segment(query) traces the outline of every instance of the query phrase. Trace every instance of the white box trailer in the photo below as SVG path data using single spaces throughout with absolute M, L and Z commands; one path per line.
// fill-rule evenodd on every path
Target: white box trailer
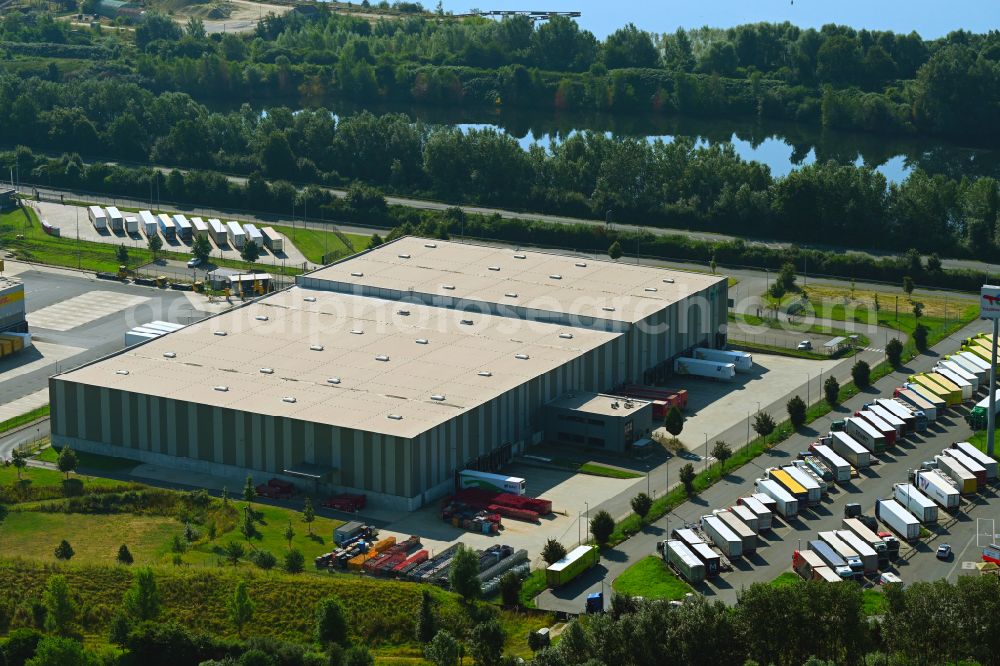
M 963 401 L 971 399 L 974 392 L 972 383 L 949 369 L 944 367 L 940 363 L 934 367 L 933 371 L 949 380 L 959 388 L 961 395 Z
M 747 554 L 755 552 L 758 546 L 756 533 L 730 510 L 714 510 L 713 514 L 720 518 L 741 540 L 742 553 Z
M 856 552 L 857 556 L 861 560 L 864 573 L 869 574 L 875 573 L 878 569 L 879 565 L 879 557 L 875 550 L 852 532 L 848 530 L 836 531 L 836 536 L 845 544 Z
M 959 450 L 972 459 L 977 461 L 983 466 L 986 471 L 987 479 L 997 479 L 998 463 L 997 461 L 975 447 L 968 442 L 957 442 L 952 444 L 951 448 Z
M 700 524 L 702 529 L 705 533 L 728 559 L 734 559 L 742 557 L 743 553 L 742 546 L 743 541 L 740 536 L 733 532 L 724 521 L 714 515 L 707 515 L 701 517 Z
M 110 206 L 106 208 L 108 223 L 112 231 L 124 231 L 124 216 L 115 206 Z
M 721 557 L 691 529 L 683 528 L 671 530 L 673 539 L 683 542 L 696 557 L 705 565 L 707 577 L 713 577 L 719 574 L 721 566 Z
M 260 230 L 263 237 L 264 245 L 273 253 L 275 253 L 283 251 L 283 237 L 271 227 L 265 227 Z
M 191 221 L 194 237 L 202 237 L 209 238 L 209 228 L 207 223 L 200 217 L 192 217 Z
M 218 219 L 213 218 L 208 220 L 209 230 L 209 235 L 216 245 L 220 247 L 228 242 L 228 228 Z
M 702 377 L 724 381 L 732 381 L 735 376 L 735 365 L 732 363 L 717 362 L 684 357 L 680 357 L 674 360 L 674 371 L 676 374 Z
M 759 492 L 755 492 L 749 497 L 751 497 L 759 502 L 767 509 L 771 512 L 772 516 L 777 513 L 777 504 L 775 499 L 766 494 Z
M 755 482 L 755 489 L 759 492 L 772 498 L 775 502 L 776 509 L 779 514 L 786 518 L 792 518 L 798 515 L 799 509 L 798 501 L 789 493 L 775 481 L 768 479 L 757 479 Z
M 897 440 L 903 437 L 906 430 L 906 422 L 898 417 L 893 413 L 877 404 L 873 403 L 865 407 L 864 411 L 870 411 L 876 416 L 884 422 L 895 429 Z
M 161 334 L 151 331 L 144 330 L 140 328 L 127 330 L 124 337 L 124 343 L 126 347 L 129 347 L 139 343 L 158 338 Z
M 937 364 L 937 367 L 951 372 L 971 384 L 973 393 L 978 392 L 980 385 L 980 380 L 978 375 L 970 371 L 957 362 L 949 359 L 944 359 Z
M 819 443 L 810 446 L 810 448 L 827 466 L 832 472 L 834 479 L 837 483 L 845 483 L 850 481 L 851 477 L 851 465 L 842 457 L 838 454 L 829 446 Z
M 961 449 L 949 448 L 942 449 L 942 455 L 952 456 L 959 464 L 974 475 L 976 479 L 978 487 L 984 487 L 988 481 L 987 469 L 976 459 L 964 453 Z
M 183 214 L 177 214 L 173 216 L 177 235 L 182 240 L 191 240 L 192 236 L 192 226 L 189 220 Z
M 919 470 L 914 474 L 916 484 L 923 493 L 943 508 L 948 509 L 957 509 L 961 501 L 959 490 L 949 479 L 936 470 Z
M 918 538 L 920 533 L 920 524 L 916 517 L 911 514 L 899 503 L 892 499 L 883 500 L 878 499 L 875 505 L 875 512 L 878 519 L 907 541 L 912 541 Z
M 887 559 L 888 553 L 888 547 L 884 540 L 876 534 L 857 518 L 844 518 L 842 521 L 842 528 L 846 530 L 850 531 L 870 546 L 875 552 L 879 554 L 880 559 Z
M 829 446 L 837 453 L 842 456 L 857 469 L 863 469 L 871 466 L 871 452 L 846 432 L 834 431 L 829 434 L 830 440 Z
M 935 523 L 938 519 L 938 506 L 933 501 L 918 490 L 914 485 L 907 483 L 898 483 L 893 485 L 893 498 L 913 514 L 922 524 Z
M 818 566 L 813 569 L 814 580 L 821 580 L 830 583 L 838 583 L 843 582 L 843 578 L 839 577 L 829 566 Z
M 739 505 L 744 507 L 752 512 L 757 520 L 757 529 L 758 533 L 765 530 L 770 530 L 772 526 L 773 515 L 771 510 L 767 506 L 754 496 L 743 497 L 738 500 Z
M 895 391 L 895 398 L 917 410 L 922 411 L 930 423 L 937 420 L 938 414 L 938 409 L 936 405 L 917 392 L 907 388 L 900 388 Z
M 148 239 L 158 234 L 158 222 L 156 217 L 149 210 L 139 211 L 140 230 Z
M 816 506 L 822 501 L 822 489 L 819 483 L 811 476 L 801 469 L 793 465 L 780 468 L 805 489 L 807 494 L 807 504 L 810 506 Z
M 963 360 L 970 366 L 975 366 L 981 369 L 984 375 L 984 380 L 988 381 L 988 378 L 990 370 L 990 363 L 973 352 L 965 351 L 959 351 L 954 356 Z
M 526 482 L 523 478 L 466 469 L 459 472 L 459 481 L 461 489 L 477 488 L 495 492 L 508 493 L 521 496 L 525 494 Z
M 875 404 L 888 411 L 904 422 L 905 431 L 909 433 L 926 431 L 927 426 L 927 418 L 922 411 L 911 409 L 896 399 L 876 399 Z
M 165 240 L 174 240 L 176 237 L 176 227 L 173 221 L 169 215 L 160 213 L 157 217 L 158 219 L 158 228 Z
M 664 552 L 667 560 L 688 583 L 700 583 L 706 578 L 706 567 L 701 561 L 683 542 L 672 540 L 665 542 Z
M 751 372 L 753 367 L 752 354 L 747 352 L 726 350 L 721 350 L 699 347 L 694 349 L 693 356 L 695 359 L 725 363 L 732 363 L 736 371 L 742 373 Z
M 258 248 L 263 248 L 263 235 L 255 225 L 247 223 L 242 225 L 248 241 L 254 242 Z
M 139 221 L 137 217 L 132 215 L 124 217 L 125 228 L 125 232 L 131 235 L 139 233 Z
M 730 507 L 730 511 L 743 523 L 748 527 L 756 534 L 760 534 L 760 526 L 756 513 L 746 506 L 740 504 L 736 504 Z
M 246 240 L 246 234 L 242 227 L 236 221 L 230 221 L 226 223 L 227 229 L 227 238 L 230 245 L 235 249 L 242 249 Z
M 90 206 L 88 209 L 88 217 L 94 228 L 100 231 L 108 228 L 108 220 L 104 209 L 99 206 Z
M 973 494 L 978 490 L 978 481 L 975 474 L 963 467 L 955 457 L 948 455 L 936 455 L 934 459 L 939 470 L 953 480 L 958 488 L 960 493 L 964 495 Z
M 844 418 L 846 433 L 870 452 L 876 454 L 884 452 L 887 446 L 886 438 L 882 431 L 878 430 L 867 418 L 853 417 Z M 889 429 L 888 424 L 885 424 L 885 430 Z
M 957 365 L 972 374 L 976 376 L 980 387 L 984 387 L 988 383 L 989 373 L 989 369 L 976 365 L 966 358 L 959 354 L 953 354 L 944 358 L 949 361 Z
M 142 325 L 144 327 L 153 330 L 160 331 L 164 333 L 174 332 L 183 328 L 184 328 L 184 325 L 160 320 L 155 320 Z
M 841 540 L 835 531 L 818 532 L 818 537 L 835 551 L 845 562 L 850 569 L 857 574 L 864 572 L 864 564 L 856 550 Z

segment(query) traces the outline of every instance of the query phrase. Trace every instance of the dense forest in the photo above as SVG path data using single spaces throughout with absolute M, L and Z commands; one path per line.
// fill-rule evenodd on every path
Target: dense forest
M 754 116 L 883 133 L 914 133 L 958 137 L 977 144 L 995 145 L 1000 138 L 997 120 L 1000 91 L 1000 32 L 981 35 L 958 31 L 938 40 L 830 25 L 818 30 L 763 23 L 722 30 L 706 28 L 656 36 L 629 24 L 600 41 L 569 19 L 558 18 L 536 25 L 524 17 L 459 21 L 422 15 L 376 22 L 321 9 L 315 19 L 295 13 L 266 17 L 251 37 L 207 35 L 197 19 L 184 30 L 167 17 L 152 15 L 136 29 L 134 43 L 119 34 L 103 35 L 74 30 L 41 14 L 9 15 L 0 25 L 0 56 L 44 55 L 90 61 L 90 71 L 128 78 L 156 91 L 183 91 L 203 99 L 265 99 L 295 97 L 320 100 L 335 96 L 367 101 L 605 110 L 707 116 Z

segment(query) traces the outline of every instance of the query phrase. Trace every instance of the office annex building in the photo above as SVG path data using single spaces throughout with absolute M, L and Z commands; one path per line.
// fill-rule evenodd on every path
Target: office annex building
M 728 286 L 725 278 L 591 259 L 407 237 L 298 277 L 297 285 L 50 379 L 52 439 L 55 445 L 225 476 L 278 475 L 312 479 L 321 491 L 361 491 L 383 506 L 413 509 L 450 491 L 456 471 L 470 467 L 492 471 L 543 438 L 545 405 L 572 391 L 607 391 L 624 382 L 647 382 L 667 372 L 671 360 L 692 347 L 724 345 Z

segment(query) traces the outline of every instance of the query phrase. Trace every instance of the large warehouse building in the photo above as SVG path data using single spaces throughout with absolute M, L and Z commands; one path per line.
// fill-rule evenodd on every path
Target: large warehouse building
M 727 305 L 726 278 L 603 261 L 407 237 L 299 277 L 296 286 L 50 379 L 52 442 L 84 450 L 234 477 L 250 472 L 313 479 L 321 491 L 364 491 L 374 503 L 411 510 L 450 491 L 457 469 L 495 470 L 544 436 L 546 406 L 571 391 L 606 391 L 624 382 L 648 381 L 666 372 L 670 360 L 694 346 L 724 346 Z M 630 438 L 648 435 L 648 421 L 626 425 Z

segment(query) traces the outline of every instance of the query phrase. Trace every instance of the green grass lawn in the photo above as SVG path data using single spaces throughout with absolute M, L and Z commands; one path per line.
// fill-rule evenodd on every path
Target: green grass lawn
M 793 572 L 784 572 L 772 581 L 771 581 L 770 585 L 777 588 L 781 588 L 799 584 L 803 582 L 803 579 L 797 574 Z
M 527 608 L 535 608 L 534 598 L 547 588 L 545 569 L 535 569 L 530 572 L 527 578 L 523 582 L 520 595 L 521 604 Z
M 78 461 L 78 466 L 87 470 L 114 471 L 129 471 L 140 463 L 138 461 L 122 458 L 105 456 L 79 451 L 74 451 Z M 57 464 L 59 452 L 54 446 L 48 446 L 40 451 L 36 458 L 41 461 Z
M 3 433 L 40 418 L 48 416 L 50 412 L 50 405 L 47 404 L 28 412 L 4 421 L 0 422 L 0 433 Z
M 869 616 L 876 615 L 881 615 L 885 613 L 887 609 L 887 600 L 884 594 L 879 589 L 872 588 L 863 590 L 862 595 L 862 608 L 864 613 Z
M 643 474 L 615 468 L 593 463 L 587 463 L 580 465 L 577 469 L 578 472 L 591 475 L 619 479 L 633 479 L 642 477 Z
M 137 485 L 110 479 L 72 474 L 67 481 L 65 475 L 55 470 L 30 467 L 23 468 L 20 481 L 14 466 L 0 466 L 0 502 L 12 503 L 17 502 L 59 498 L 93 489 L 110 490 L 125 490 Z
M 685 594 L 693 592 L 692 588 L 672 572 L 661 558 L 654 556 L 648 556 L 628 567 L 613 583 L 613 588 L 616 592 L 629 596 L 641 596 L 647 599 L 657 599 L 676 600 L 683 599 Z
M 324 255 L 327 263 L 360 251 L 368 247 L 369 238 L 365 236 L 356 234 L 344 234 L 353 246 L 353 250 L 344 244 L 340 237 L 331 231 L 325 231 L 312 228 L 303 229 L 280 225 L 272 225 L 274 229 L 291 241 L 303 254 L 309 261 L 317 264 L 324 263 Z

